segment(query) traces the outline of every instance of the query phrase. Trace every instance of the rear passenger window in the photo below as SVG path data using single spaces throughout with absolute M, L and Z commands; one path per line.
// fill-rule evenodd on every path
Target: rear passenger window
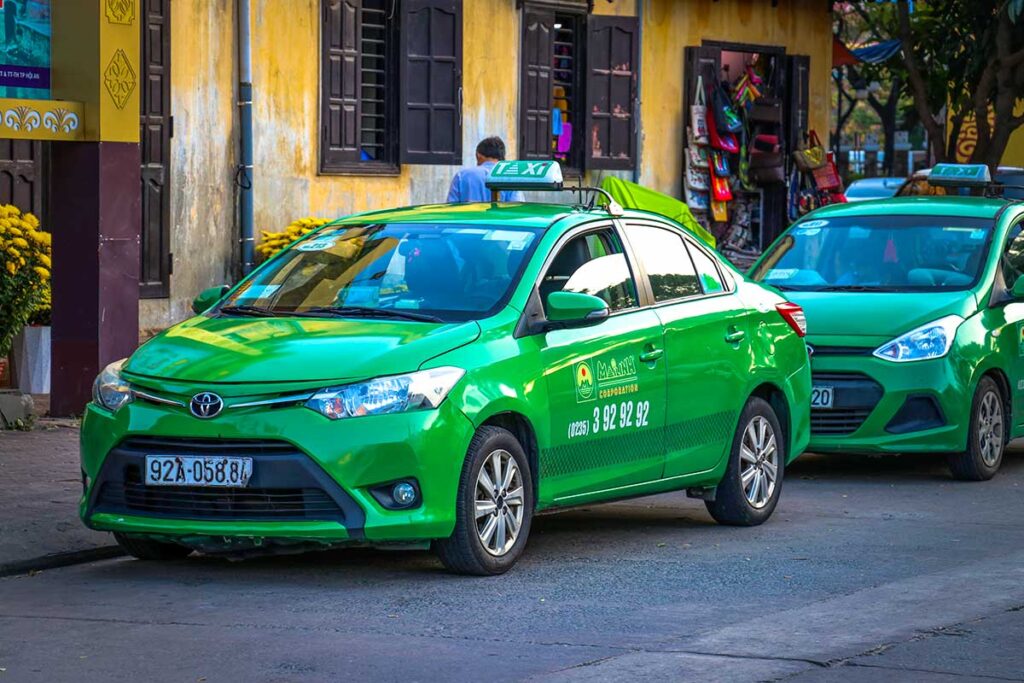
M 701 249 L 689 243 L 688 247 L 705 293 L 710 294 L 720 293 L 726 290 L 723 279 L 718 267 L 712 258 Z
M 1010 229 L 1006 246 L 1000 264 L 1003 274 L 1005 284 L 1008 289 L 1012 288 L 1017 279 L 1024 273 L 1024 231 L 1024 223 L 1019 223 Z
M 626 232 L 637 259 L 642 265 L 648 276 L 655 301 L 660 302 L 673 300 L 700 294 L 701 290 L 694 267 L 681 236 L 673 231 L 644 225 L 627 225 Z
M 540 293 L 546 313 L 548 295 L 557 290 L 590 294 L 602 298 L 613 312 L 637 307 L 638 303 L 635 284 L 619 240 L 611 230 L 603 230 L 574 238 L 564 245 L 555 257 L 540 283 Z

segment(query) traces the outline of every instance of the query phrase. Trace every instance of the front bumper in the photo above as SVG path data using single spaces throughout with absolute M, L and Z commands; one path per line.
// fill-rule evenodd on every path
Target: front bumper
M 197 547 L 226 546 L 256 539 L 334 544 L 349 542 L 416 542 L 449 536 L 454 527 L 456 491 L 474 425 L 448 400 L 435 410 L 332 421 L 302 406 L 248 408 L 226 411 L 214 419 L 198 420 L 181 408 L 136 401 L 113 414 L 91 403 L 87 408 L 81 432 L 81 456 L 84 484 L 79 515 L 90 528 L 179 541 Z M 253 475 L 247 488 L 232 490 L 148 488 L 141 483 L 139 468 L 147 453 L 189 455 L 240 455 L 254 457 Z M 386 509 L 370 491 L 376 486 L 399 480 L 416 480 L 420 494 L 420 504 L 405 510 Z
M 824 355 L 816 353 L 812 360 L 812 381 L 815 386 L 832 386 L 835 390 L 833 409 L 812 408 L 810 450 L 821 452 L 873 453 L 959 452 L 966 448 L 972 392 L 965 370 L 949 357 L 908 363 L 895 363 L 872 357 L 869 352 L 859 355 Z

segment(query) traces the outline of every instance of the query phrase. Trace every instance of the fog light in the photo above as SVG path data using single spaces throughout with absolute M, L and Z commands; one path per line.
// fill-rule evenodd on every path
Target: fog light
M 392 488 L 392 497 L 396 503 L 402 506 L 406 506 L 412 504 L 416 498 L 416 491 L 414 486 L 407 482 L 399 482 Z

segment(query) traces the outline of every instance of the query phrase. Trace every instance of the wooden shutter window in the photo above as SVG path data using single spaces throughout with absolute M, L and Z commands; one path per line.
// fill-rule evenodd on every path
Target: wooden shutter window
M 809 86 L 810 56 L 795 55 L 788 57 L 789 66 L 788 95 L 786 99 L 789 109 L 786 119 L 789 125 L 788 136 L 788 142 L 793 150 L 802 143 L 809 129 Z
M 359 80 L 360 52 L 360 0 L 324 0 L 322 22 L 321 125 L 320 164 L 322 172 L 336 170 L 359 160 L 360 122 L 360 84 Z
M 520 88 L 520 142 L 519 159 L 550 159 L 552 155 L 551 141 L 552 79 L 553 46 L 555 17 L 553 12 L 529 10 L 524 14 Z
M 587 80 L 586 167 L 592 169 L 630 169 L 635 166 L 637 69 L 639 62 L 638 27 L 636 17 L 592 16 L 589 23 L 587 49 Z
M 140 297 L 145 298 L 164 298 L 168 296 L 171 270 L 170 237 L 170 144 L 171 130 L 170 69 L 171 49 L 170 32 L 171 28 L 170 13 L 171 0 L 151 0 L 144 4 L 141 26 L 142 88 L 140 119 L 142 223 L 141 230 Z
M 462 160 L 462 0 L 408 0 L 404 17 L 402 56 L 403 62 L 402 161 L 406 163 L 458 165 Z

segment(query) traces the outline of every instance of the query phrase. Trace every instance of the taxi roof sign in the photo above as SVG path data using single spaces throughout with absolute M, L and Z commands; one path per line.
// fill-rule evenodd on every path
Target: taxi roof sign
M 941 163 L 935 166 L 928 175 L 928 181 L 930 185 L 945 187 L 986 187 L 993 183 L 989 166 L 982 164 L 963 164 Z
M 493 191 L 506 191 L 517 190 L 528 191 L 545 190 L 558 191 L 563 189 L 563 178 L 560 166 L 556 161 L 500 161 L 492 169 L 486 182 L 486 187 Z

